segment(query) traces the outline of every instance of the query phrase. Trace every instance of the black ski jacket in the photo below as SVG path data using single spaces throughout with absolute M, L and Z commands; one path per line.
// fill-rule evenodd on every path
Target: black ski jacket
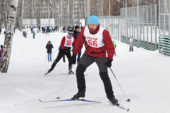
M 47 53 L 51 53 L 52 51 L 53 45 L 52 44 L 48 44 L 46 45 Z
M 77 32 L 75 29 L 73 35 L 73 36 L 75 39 L 76 40 L 78 36 L 78 34 L 81 32 Z

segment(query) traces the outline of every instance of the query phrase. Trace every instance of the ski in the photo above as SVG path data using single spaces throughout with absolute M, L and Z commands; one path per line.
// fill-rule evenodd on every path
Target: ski
M 47 73 L 49 72 L 45 73 L 45 75 L 49 74 Z
M 65 75 L 77 75 L 75 73 L 73 74 L 64 73 L 60 73 L 60 74 Z M 48 72 L 43 75 L 45 75 L 50 74 Z M 83 74 L 87 76 L 88 75 L 90 74 Z
M 69 73 L 59 73 L 63 75 L 69 75 L 67 74 Z M 70 75 L 76 75 L 76 73 L 72 74 L 69 74 Z M 90 74 L 83 74 L 87 76 L 88 75 Z
M 126 108 L 119 104 L 114 105 L 117 106 L 119 108 L 128 112 L 129 110 L 129 108 Z
M 76 101 L 87 102 L 100 103 L 102 102 L 89 100 L 81 99 L 65 99 L 63 100 L 55 100 L 47 101 L 39 100 L 39 101 L 44 103 L 53 102 L 58 102 L 71 101 Z
M 113 104 L 109 101 L 113 106 L 117 106 L 119 108 L 128 112 L 129 110 L 129 108 L 126 108 L 119 104 L 120 103 L 114 104 Z

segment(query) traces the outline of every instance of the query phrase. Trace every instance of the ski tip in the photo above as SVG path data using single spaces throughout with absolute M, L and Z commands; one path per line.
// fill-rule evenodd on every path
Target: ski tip
M 129 108 L 128 107 L 127 112 L 129 112 Z
M 45 75 L 49 74 L 48 73 L 48 72 L 44 74 Z
M 43 101 L 39 99 L 40 103 L 41 102 Z

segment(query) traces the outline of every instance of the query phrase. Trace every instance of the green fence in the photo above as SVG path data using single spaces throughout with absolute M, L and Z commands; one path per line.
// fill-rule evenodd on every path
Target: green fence
M 158 50 L 159 48 L 159 53 L 163 54 L 167 56 L 170 56 L 170 36 L 168 36 L 160 35 L 159 38 L 159 43 Z

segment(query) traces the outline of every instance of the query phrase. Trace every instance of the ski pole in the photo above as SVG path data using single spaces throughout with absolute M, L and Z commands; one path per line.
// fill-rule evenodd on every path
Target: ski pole
M 60 97 L 62 93 L 66 83 L 69 73 L 68 73 L 64 83 L 60 93 L 59 97 L 56 98 L 58 99 L 62 98 Z
M 117 82 L 125 97 L 127 102 L 130 102 L 130 99 L 127 99 L 127 97 L 124 92 L 116 77 L 111 68 L 110 69 Z

